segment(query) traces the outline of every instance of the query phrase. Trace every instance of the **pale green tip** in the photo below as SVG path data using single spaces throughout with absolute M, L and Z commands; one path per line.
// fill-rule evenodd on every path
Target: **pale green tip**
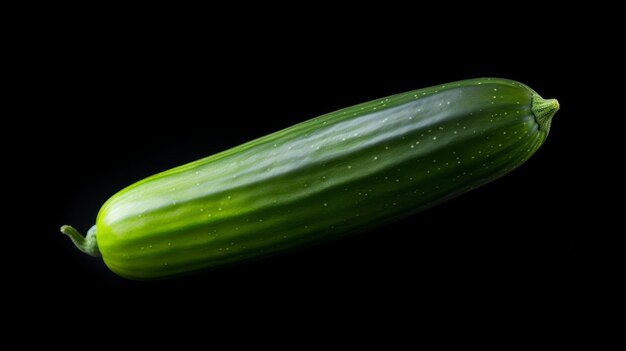
M 61 232 L 69 237 L 78 249 L 87 254 L 94 257 L 102 257 L 98 247 L 96 239 L 96 225 L 92 226 L 88 232 L 86 237 L 84 237 L 74 228 L 68 225 L 63 225 L 60 229 Z
M 535 94 L 532 99 L 532 105 L 531 109 L 541 129 L 548 133 L 549 131 L 552 119 L 556 112 L 559 110 L 560 106 L 556 99 L 543 99 L 540 95 Z

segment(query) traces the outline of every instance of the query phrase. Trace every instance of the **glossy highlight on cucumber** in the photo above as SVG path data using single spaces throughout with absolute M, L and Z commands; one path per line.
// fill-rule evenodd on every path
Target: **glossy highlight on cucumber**
M 101 258 L 111 270 L 123 277 L 140 280 L 161 279 L 253 260 L 335 239 L 405 217 L 466 192 L 504 175 L 519 166 L 535 153 L 549 133 L 552 118 L 559 108 L 557 100 L 542 98 L 526 85 L 506 79 L 486 78 L 460 81 L 393 95 L 329 113 L 214 155 L 146 178 L 118 192 L 104 204 L 98 214 L 96 222 L 85 238 L 69 225 L 61 228 L 83 252 Z

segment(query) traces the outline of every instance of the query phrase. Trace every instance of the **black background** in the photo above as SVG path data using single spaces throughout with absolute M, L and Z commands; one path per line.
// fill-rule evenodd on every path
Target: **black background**
M 591 239 L 604 228 L 590 216 L 597 191 L 588 186 L 590 179 L 603 178 L 592 165 L 600 162 L 581 138 L 598 108 L 580 103 L 595 93 L 581 88 L 605 75 L 605 54 L 599 51 L 593 64 L 579 53 L 602 48 L 592 40 L 568 41 L 579 33 L 569 26 L 545 26 L 541 34 L 506 26 L 507 36 L 490 35 L 504 25 L 473 26 L 470 20 L 452 34 L 427 34 L 418 27 L 358 28 L 324 32 L 318 26 L 292 36 L 288 28 L 223 34 L 223 28 L 189 24 L 176 30 L 141 27 L 112 32 L 109 26 L 83 34 L 71 26 L 39 33 L 34 55 L 28 63 L 34 74 L 29 82 L 37 97 L 31 106 L 41 117 L 27 139 L 43 146 L 25 162 L 34 168 L 22 177 L 36 180 L 32 194 L 39 206 L 24 210 L 37 216 L 25 224 L 32 227 L 28 254 L 19 253 L 19 286 L 30 291 L 46 291 L 39 306 L 54 307 L 65 313 L 79 312 L 75 300 L 99 300 L 99 316 L 118 315 L 123 305 L 130 318 L 138 311 L 158 314 L 203 311 L 217 314 L 232 308 L 258 308 L 279 311 L 314 311 L 330 306 L 365 314 L 381 311 L 409 313 L 443 311 L 476 314 L 485 310 L 514 309 L 518 311 L 540 304 L 575 312 L 587 291 L 599 283 L 608 263 L 598 259 Z M 456 80 L 490 76 L 520 80 L 547 98 L 558 98 L 562 109 L 556 115 L 549 138 L 536 155 L 512 174 L 456 199 L 412 217 L 348 239 L 267 260 L 177 279 L 149 283 L 128 281 L 116 276 L 100 261 L 80 253 L 57 229 L 67 223 L 84 232 L 93 224 L 100 206 L 118 190 L 144 177 L 214 153 L 333 110 L 386 95 Z

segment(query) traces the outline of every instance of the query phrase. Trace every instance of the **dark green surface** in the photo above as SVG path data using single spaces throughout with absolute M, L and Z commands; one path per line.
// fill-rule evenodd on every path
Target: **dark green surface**
M 95 233 L 98 247 L 107 266 L 119 275 L 133 279 L 161 278 L 246 261 L 332 239 L 406 216 L 468 191 L 503 175 L 520 165 L 536 151 L 546 138 L 551 118 L 558 108 L 557 100 L 544 100 L 523 84 L 503 79 L 477 79 L 456 82 L 387 97 L 330 113 L 226 151 L 145 179 L 119 192 L 106 202 L 98 214 Z

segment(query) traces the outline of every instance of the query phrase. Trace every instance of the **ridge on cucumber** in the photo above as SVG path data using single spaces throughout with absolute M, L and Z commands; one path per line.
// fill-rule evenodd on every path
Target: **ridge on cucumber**
M 154 175 L 129 186 L 111 197 L 100 209 L 96 222 L 85 237 L 69 225 L 60 228 L 80 250 L 95 257 L 101 257 L 112 271 L 125 278 L 140 280 L 162 279 L 254 260 L 336 239 L 372 228 L 413 214 L 464 193 L 500 177 L 518 167 L 534 154 L 546 139 L 559 104 L 556 99 L 544 99 L 526 85 L 507 79 L 483 78 L 458 81 L 381 98 L 326 114 L 200 160 Z

